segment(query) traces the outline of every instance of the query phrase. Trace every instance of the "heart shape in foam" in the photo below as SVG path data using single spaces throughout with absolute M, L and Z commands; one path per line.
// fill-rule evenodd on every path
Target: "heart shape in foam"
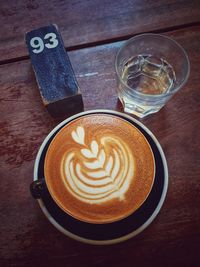
M 71 134 L 74 141 L 80 145 L 80 150 L 67 152 L 63 161 L 63 171 L 62 175 L 63 181 L 68 190 L 77 198 L 81 201 L 91 204 L 97 203 L 98 204 L 117 198 L 123 199 L 125 194 L 129 187 L 132 177 L 134 177 L 134 159 L 130 150 L 126 143 L 122 140 L 115 136 L 110 136 L 104 135 L 98 140 L 93 140 L 87 145 L 84 140 L 85 132 L 84 127 L 78 126 L 76 130 Z

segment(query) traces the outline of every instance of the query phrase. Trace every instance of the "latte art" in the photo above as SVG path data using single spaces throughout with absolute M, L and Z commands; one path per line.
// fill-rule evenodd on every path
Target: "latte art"
M 123 119 L 117 116 L 105 114 L 91 114 L 86 116 L 82 116 L 69 122 L 59 131 L 51 142 L 46 154 L 44 170 L 46 184 L 50 194 L 58 206 L 67 214 L 78 220 L 90 223 L 110 223 L 114 221 L 120 220 L 128 216 L 140 207 L 147 197 L 151 189 L 154 179 L 154 158 L 150 147 L 147 141 L 141 132 L 130 123 Z
M 80 149 L 77 151 L 66 152 L 63 159 L 62 166 L 62 178 L 66 187 L 75 197 L 84 202 L 87 202 L 91 204 L 105 202 L 114 198 L 124 199 L 124 195 L 128 189 L 132 178 L 134 177 L 134 162 L 132 154 L 127 145 L 122 140 L 117 137 L 111 136 L 103 136 L 98 140 L 91 140 L 91 142 L 87 144 L 85 142 L 85 132 L 84 127 L 78 126 L 76 130 L 72 132 L 71 136 L 76 143 L 80 144 Z

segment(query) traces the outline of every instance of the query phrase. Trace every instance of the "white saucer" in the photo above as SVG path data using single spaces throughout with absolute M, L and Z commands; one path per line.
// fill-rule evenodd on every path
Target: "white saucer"
M 168 171 L 166 159 L 162 149 L 158 141 L 149 129 L 132 117 L 122 113 L 110 110 L 100 110 L 93 110 L 80 113 L 73 116 L 63 121 L 50 132 L 43 142 L 38 152 L 35 163 L 34 170 L 34 181 L 38 179 L 39 171 L 43 167 L 43 162 L 48 145 L 50 141 L 60 128 L 61 128 L 70 121 L 74 119 L 88 114 L 99 113 L 113 114 L 125 119 L 132 123 L 140 129 L 154 148 L 154 156 L 156 161 L 157 157 L 159 162 L 157 166 L 158 173 L 157 174 L 157 186 L 155 181 L 154 192 L 152 192 L 152 196 L 147 199 L 137 213 L 137 211 L 126 220 L 122 220 L 121 222 L 109 224 L 102 226 L 95 226 L 88 224 L 86 225 L 71 218 L 65 218 L 66 221 L 70 219 L 70 227 L 61 225 L 60 221 L 64 222 L 62 217 L 62 219 L 56 215 L 60 212 L 58 207 L 49 208 L 47 204 L 45 206 L 45 201 L 41 199 L 38 200 L 40 207 L 50 222 L 61 232 L 67 236 L 79 241 L 86 243 L 98 245 L 115 244 L 129 239 L 135 236 L 144 230 L 155 218 L 159 212 L 162 206 L 166 196 L 168 185 Z M 95 238 L 95 233 L 96 229 L 101 231 L 97 238 Z M 69 230 L 74 223 L 73 231 Z M 158 172 L 161 167 L 162 169 L 161 173 Z M 92 238 L 90 237 L 90 230 L 92 233 Z M 118 231 L 122 232 L 121 234 L 116 232 Z M 140 219 L 146 217 L 144 220 Z M 138 219 L 138 222 L 134 222 Z M 156 193 L 157 187 L 158 191 Z M 131 222 L 132 219 L 133 225 Z

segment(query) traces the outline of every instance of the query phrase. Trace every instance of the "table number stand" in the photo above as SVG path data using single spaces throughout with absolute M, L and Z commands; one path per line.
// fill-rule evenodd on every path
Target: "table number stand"
M 26 33 L 26 42 L 29 52 L 33 68 L 36 78 L 41 96 L 44 104 L 51 115 L 55 117 L 61 117 L 65 115 L 69 116 L 76 113 L 83 111 L 83 105 L 82 96 L 72 67 L 69 58 L 65 49 L 63 41 L 60 33 L 57 26 L 53 24 L 49 26 L 43 27 Z

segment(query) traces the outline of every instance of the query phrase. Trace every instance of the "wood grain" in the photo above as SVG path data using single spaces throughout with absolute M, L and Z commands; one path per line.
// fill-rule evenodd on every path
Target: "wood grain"
M 31 30 L 54 23 L 58 25 L 62 34 L 66 46 L 69 50 L 74 47 L 87 46 L 89 44 L 102 42 L 106 40 L 118 39 L 122 39 L 138 33 L 151 31 L 159 31 L 165 29 L 175 28 L 184 25 L 200 22 L 200 0 L 194 0 L 190 1 L 186 0 L 130 0 L 126 1 L 122 0 L 109 1 L 103 0 L 89 0 L 85 1 L 77 0 L 60 1 L 54 0 L 35 0 L 7 1 L 1 1 L 0 16 L 0 61 L 9 60 L 12 58 L 24 57 L 28 54 L 25 44 L 24 37 L 25 33 Z
M 121 244 L 105 247 L 90 246 L 73 241 L 60 233 L 50 224 L 42 213 L 36 201 L 31 198 L 29 191 L 29 185 L 32 179 L 34 160 L 38 149 L 45 136 L 58 122 L 52 119 L 43 106 L 29 59 L 28 60 L 0 66 L 0 115 L 0 175 L 1 179 L 0 190 L 0 266 L 113 266 L 198 266 L 199 262 L 200 242 L 200 230 L 199 226 L 200 218 L 200 159 L 199 155 L 200 145 L 199 115 L 200 111 L 200 81 L 199 77 L 200 61 L 200 27 L 193 27 L 168 33 L 187 50 L 191 64 L 191 74 L 188 82 L 164 108 L 158 113 L 141 121 L 150 128 L 159 140 L 165 152 L 169 167 L 169 188 L 166 200 L 160 213 L 156 219 L 145 231 L 135 238 Z M 121 105 L 117 99 L 114 63 L 114 56 L 123 42 L 119 42 L 111 44 L 73 51 L 69 53 L 84 99 L 85 109 L 104 108 L 122 111 Z

